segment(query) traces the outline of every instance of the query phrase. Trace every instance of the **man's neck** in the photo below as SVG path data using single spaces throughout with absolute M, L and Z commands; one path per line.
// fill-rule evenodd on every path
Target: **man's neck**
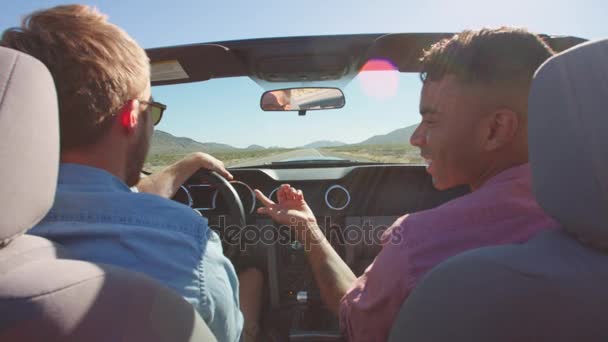
M 485 167 L 481 171 L 477 177 L 469 185 L 471 191 L 475 191 L 480 188 L 492 178 L 504 171 L 514 167 L 522 165 L 528 162 L 527 157 L 519 157 L 521 158 L 501 159 L 497 159 L 490 163 Z
M 61 156 L 61 163 L 71 163 L 84 165 L 105 170 L 118 178 L 124 182 L 126 182 L 126 170 L 123 163 L 118 163 L 123 159 L 111 153 L 99 151 L 95 149 L 89 149 L 85 150 L 78 150 L 62 151 Z

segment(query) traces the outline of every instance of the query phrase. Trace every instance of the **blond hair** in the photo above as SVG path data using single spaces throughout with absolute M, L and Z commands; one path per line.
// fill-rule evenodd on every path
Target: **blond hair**
M 15 49 L 33 56 L 45 64 L 53 76 L 58 93 L 62 151 L 94 143 L 100 139 L 109 128 L 113 117 L 129 99 L 137 99 L 150 83 L 150 72 L 149 61 L 145 52 L 128 34 L 118 27 L 108 22 L 106 16 L 93 7 L 78 5 L 67 5 L 34 12 L 23 19 L 21 27 L 8 29 L 2 35 L 0 45 Z

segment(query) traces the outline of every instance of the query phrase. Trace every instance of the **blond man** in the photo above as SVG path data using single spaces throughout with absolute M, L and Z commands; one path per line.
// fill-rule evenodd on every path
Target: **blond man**
M 231 177 L 220 162 L 204 153 L 193 154 L 159 174 L 140 181 L 140 175 L 149 147 L 154 125 L 159 122 L 166 107 L 152 98 L 150 84 L 150 65 L 145 51 L 124 31 L 107 21 L 105 16 L 93 8 L 77 5 L 67 5 L 32 13 L 24 19 L 21 28 L 5 30 L 0 44 L 33 55 L 49 68 L 56 84 L 60 109 L 61 161 L 55 204 L 47 216 L 29 233 L 43 236 L 63 245 L 81 259 L 120 266 L 149 275 L 181 294 L 196 307 L 219 341 L 238 341 L 243 327 L 243 317 L 239 309 L 238 280 L 233 266 L 223 254 L 219 236 L 210 230 L 205 219 L 186 206 L 156 195 L 134 192 L 129 188 L 139 183 L 140 190 L 153 192 L 168 197 L 175 191 L 176 184 L 184 180 L 200 167 L 206 167 Z

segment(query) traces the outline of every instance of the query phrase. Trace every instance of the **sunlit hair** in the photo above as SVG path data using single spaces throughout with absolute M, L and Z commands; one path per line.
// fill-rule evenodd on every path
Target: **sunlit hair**
M 423 53 L 421 78 L 424 81 L 438 81 L 448 74 L 455 76 L 460 82 L 482 84 L 529 84 L 536 69 L 547 59 L 554 54 L 553 50 L 538 36 L 524 29 L 516 28 L 501 27 L 496 29 L 466 30 L 448 39 L 444 39 L 436 43 Z
M 144 50 L 120 28 L 108 22 L 107 17 L 94 8 L 80 5 L 67 5 L 34 12 L 23 19 L 21 27 L 8 29 L 2 35 L 0 45 L 15 49 L 33 56 L 43 62 L 50 71 L 54 79 L 58 94 L 60 114 L 61 146 L 62 151 L 94 143 L 100 139 L 110 127 L 113 115 L 119 112 L 128 99 L 138 99 L 149 84 L 150 76 L 149 60 Z

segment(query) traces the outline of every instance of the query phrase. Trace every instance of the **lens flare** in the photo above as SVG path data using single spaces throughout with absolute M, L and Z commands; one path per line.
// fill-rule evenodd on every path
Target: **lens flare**
M 378 99 L 388 99 L 395 96 L 399 87 L 399 72 L 397 68 L 390 60 L 380 59 L 371 59 L 362 68 L 358 76 L 358 79 L 361 90 L 368 96 Z

